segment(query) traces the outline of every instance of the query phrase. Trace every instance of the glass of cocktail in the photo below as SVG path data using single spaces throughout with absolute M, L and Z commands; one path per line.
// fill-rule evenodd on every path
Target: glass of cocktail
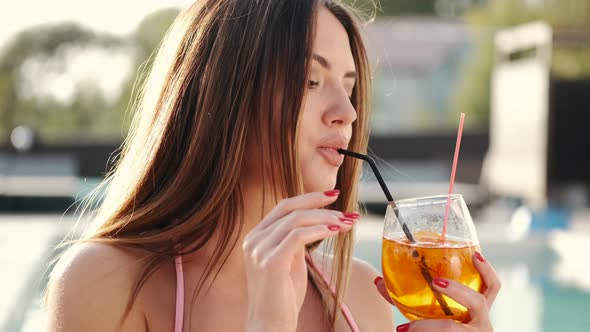
M 480 250 L 476 232 L 470 214 L 464 201 L 462 195 L 454 194 L 400 200 L 388 205 L 385 218 L 382 249 L 382 267 L 386 286 L 390 296 L 402 314 L 410 320 L 423 319 L 438 319 L 445 318 L 463 322 L 469 321 L 469 313 L 465 307 L 432 288 L 432 278 L 439 277 L 457 281 L 479 292 L 481 291 L 482 283 L 479 273 L 473 264 L 472 258 L 475 251 Z M 402 229 L 403 225 L 407 226 L 406 232 Z M 413 238 L 408 238 L 408 233 Z

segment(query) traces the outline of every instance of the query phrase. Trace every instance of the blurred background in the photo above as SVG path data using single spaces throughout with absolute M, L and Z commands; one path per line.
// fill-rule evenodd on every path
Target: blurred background
M 464 194 L 474 220 L 484 255 L 495 265 L 504 285 L 491 314 L 496 331 L 550 332 L 557 331 L 587 331 L 590 321 L 590 266 L 584 254 L 590 250 L 590 132 L 585 128 L 590 122 L 590 0 L 381 0 L 375 20 L 365 26 L 364 34 L 373 70 L 373 118 L 370 148 L 396 199 L 447 193 L 459 116 L 462 112 L 467 114 L 454 192 Z M 79 200 L 100 183 L 112 156 L 124 139 L 131 118 L 127 111 L 135 83 L 146 61 L 179 11 L 192 3 L 187 0 L 72 1 L 56 0 L 49 2 L 22 0 L 0 3 L 0 331 L 43 331 L 44 314 L 40 302 L 54 248 L 74 227 Z M 358 226 L 355 254 L 380 269 L 381 234 L 385 199 L 370 171 L 363 174 L 360 196 L 368 211 Z M 369 1 L 348 0 L 364 14 L 374 10 Z M 407 321 L 395 309 L 396 325 Z

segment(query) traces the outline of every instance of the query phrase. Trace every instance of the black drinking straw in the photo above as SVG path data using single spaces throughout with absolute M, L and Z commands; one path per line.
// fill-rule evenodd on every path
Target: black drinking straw
M 381 175 L 372 157 L 362 154 L 342 149 L 336 150 L 341 154 L 366 161 L 370 166 L 380 185 L 388 201 L 388 204 L 391 205 L 396 216 L 402 227 L 403 232 L 410 243 L 415 243 L 415 240 L 409 229 L 405 223 L 401 218 L 397 209 L 396 208 L 396 204 Z M 424 256 L 418 264 L 421 270 L 421 272 L 428 285 L 431 289 L 436 299 L 440 305 L 444 313 L 449 316 L 452 316 L 453 314 L 445 300 L 440 293 L 433 288 L 432 283 L 433 279 L 424 260 Z M 413 253 L 413 258 L 418 258 L 419 254 L 415 249 Z
M 342 149 L 338 149 L 338 153 L 345 155 L 366 161 L 370 166 L 380 185 L 387 199 L 389 204 L 391 205 L 396 216 L 398 220 L 401 223 L 403 232 L 407 238 L 411 243 L 415 243 L 415 240 L 405 223 L 401 219 L 396 208 L 396 204 L 381 175 L 372 157 L 354 152 Z

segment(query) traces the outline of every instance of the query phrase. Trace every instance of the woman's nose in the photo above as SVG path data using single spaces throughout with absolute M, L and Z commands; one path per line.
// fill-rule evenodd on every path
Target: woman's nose
M 329 126 L 344 126 L 352 124 L 357 118 L 357 114 L 354 108 L 350 99 L 346 93 L 339 93 L 332 104 L 327 110 L 324 115 L 324 122 Z

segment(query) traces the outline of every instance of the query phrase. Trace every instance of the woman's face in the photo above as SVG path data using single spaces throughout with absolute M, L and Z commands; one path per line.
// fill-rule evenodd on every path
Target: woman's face
M 311 70 L 299 125 L 299 134 L 297 139 L 298 153 L 298 160 L 301 167 L 305 192 L 316 191 L 323 191 L 333 189 L 336 183 L 338 169 L 343 161 L 343 156 L 336 151 L 340 148 L 347 149 L 352 133 L 352 124 L 356 119 L 356 112 L 350 100 L 355 83 L 355 65 L 346 31 L 336 17 L 325 7 L 321 5 L 318 14 L 316 26 L 317 31 L 313 42 Z

